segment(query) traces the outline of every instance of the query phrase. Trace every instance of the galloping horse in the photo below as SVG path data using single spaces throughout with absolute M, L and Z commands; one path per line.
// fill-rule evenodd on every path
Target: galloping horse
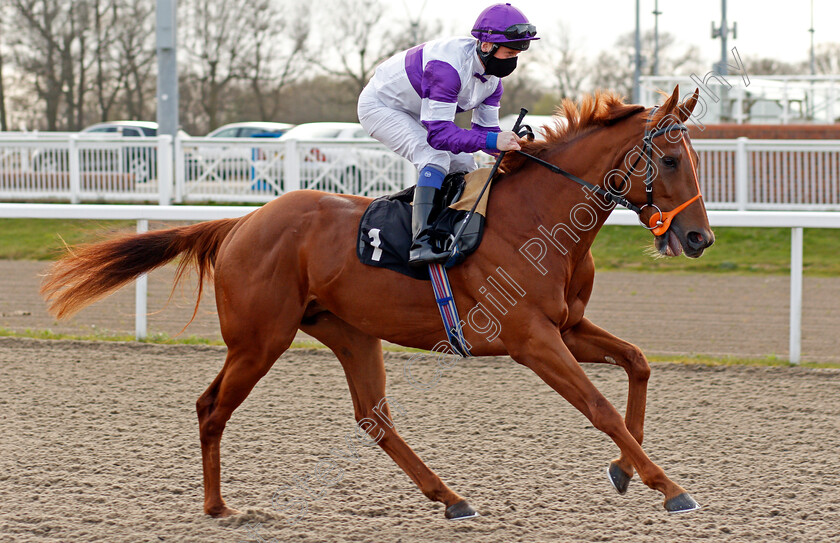
M 698 257 L 714 240 L 697 184 L 696 157 L 683 124 L 697 103 L 697 92 L 680 105 L 677 88 L 658 110 L 625 104 L 613 93 L 600 92 L 582 99 L 579 106 L 565 100 L 562 108 L 567 124 L 548 129 L 545 141 L 525 142 L 522 150 L 600 187 L 589 191 L 521 154 L 508 153 L 493 186 L 482 245 L 463 264 L 448 271 L 455 298 L 461 308 L 481 306 L 491 311 L 484 280 L 501 271 L 518 298 L 495 311 L 500 326 L 494 338 L 468 325 L 463 332 L 474 356 L 507 355 L 531 369 L 617 444 L 621 455 L 608 466 L 609 480 L 623 494 L 635 470 L 644 484 L 663 493 L 667 511 L 688 511 L 700 506 L 641 449 L 650 364 L 639 349 L 596 326 L 583 315 L 593 287 L 594 265 L 589 247 L 614 206 L 603 195 L 620 193 L 638 211 L 642 225 L 652 230 L 655 248 L 664 255 Z M 391 413 L 381 400 L 386 397 L 382 339 L 405 346 L 430 350 L 446 339 L 429 284 L 385 269 L 363 266 L 356 257 L 357 228 L 370 198 L 303 190 L 284 194 L 247 216 L 131 235 L 76 248 L 54 265 L 41 290 L 56 317 L 65 317 L 182 254 L 175 282 L 194 266 L 201 284 L 213 277 L 221 331 L 228 350 L 222 370 L 197 401 L 204 480 L 204 512 L 215 517 L 236 514 L 222 499 L 220 487 L 220 442 L 227 420 L 293 340 L 298 329 L 320 340 L 334 352 L 346 373 L 357 421 Z M 445 504 L 447 519 L 475 516 L 473 509 L 422 462 L 391 425 L 381 425 L 378 443 L 430 499 Z M 621 365 L 630 380 L 625 419 L 595 387 L 580 367 L 581 362 Z

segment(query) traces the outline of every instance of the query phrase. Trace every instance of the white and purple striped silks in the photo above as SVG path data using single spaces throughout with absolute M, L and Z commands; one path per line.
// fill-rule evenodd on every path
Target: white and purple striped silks
M 476 169 L 471 157 L 454 158 L 460 154 L 469 154 L 482 149 L 496 151 L 487 147 L 487 132 L 499 132 L 499 104 L 503 89 L 501 80 L 494 76 L 483 76 L 484 69 L 475 50 L 476 41 L 472 38 L 451 38 L 428 42 L 398 54 L 381 64 L 360 97 L 358 107 L 359 120 L 371 135 L 399 154 L 413 162 L 418 169 L 428 164 L 434 164 L 450 172 Z M 454 123 L 455 113 L 473 110 L 472 130 L 461 129 Z

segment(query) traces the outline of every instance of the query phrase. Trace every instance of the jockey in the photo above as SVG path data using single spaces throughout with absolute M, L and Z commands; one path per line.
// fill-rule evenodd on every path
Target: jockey
M 412 162 L 419 171 L 419 180 L 415 189 L 412 216 L 412 243 L 408 262 L 413 266 L 446 260 L 448 254 L 436 248 L 430 234 L 436 196 L 447 173 L 474 171 L 477 167 L 472 154 L 480 149 L 492 153 L 519 149 L 519 137 L 512 132 L 501 132 L 499 126 L 499 105 L 503 90 L 501 79 L 513 72 L 517 64 L 517 54 L 528 49 L 531 40 L 536 40 L 536 29 L 520 10 L 508 4 L 494 4 L 482 12 L 473 26 L 472 38 L 453 38 L 430 41 L 397 54 L 381 64 L 359 97 L 358 114 L 360 122 L 367 132 L 395 152 Z M 472 110 L 472 129 L 460 129 L 453 121 L 457 112 Z

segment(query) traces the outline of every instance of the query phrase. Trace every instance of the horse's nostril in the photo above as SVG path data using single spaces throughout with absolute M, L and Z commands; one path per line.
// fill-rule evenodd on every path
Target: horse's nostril
M 704 245 L 704 239 L 703 235 L 697 232 L 690 232 L 687 236 L 689 243 L 694 247 L 699 247 Z

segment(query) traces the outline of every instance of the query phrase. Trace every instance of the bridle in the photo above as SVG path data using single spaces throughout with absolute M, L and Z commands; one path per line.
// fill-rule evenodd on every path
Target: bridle
M 631 172 L 635 172 L 639 162 L 643 156 L 646 162 L 645 173 L 645 181 L 646 203 L 641 206 L 637 206 L 618 193 L 613 191 L 613 187 L 608 184 L 609 191 L 588 182 L 544 160 L 520 150 L 516 152 L 548 169 L 554 173 L 564 176 L 594 192 L 604 197 L 607 201 L 616 203 L 636 213 L 642 226 L 657 236 L 661 236 L 667 232 L 673 219 L 681 212 L 694 202 L 702 197 L 695 163 L 688 146 L 685 134 L 688 130 L 684 123 L 673 123 L 655 130 L 651 130 L 651 122 L 658 108 L 656 105 L 652 110 L 646 122 L 642 153 L 638 154 L 637 158 L 628 171 L 623 172 L 622 188 L 628 183 Z M 655 179 L 653 173 L 653 139 L 670 133 L 676 130 L 680 132 L 680 138 L 691 163 L 691 167 L 697 189 L 697 194 L 671 211 L 663 212 L 653 201 L 653 187 Z M 523 124 L 523 131 L 518 134 L 533 139 L 534 135 L 530 126 Z M 646 225 L 642 217 L 645 208 L 650 208 L 655 210 Z

